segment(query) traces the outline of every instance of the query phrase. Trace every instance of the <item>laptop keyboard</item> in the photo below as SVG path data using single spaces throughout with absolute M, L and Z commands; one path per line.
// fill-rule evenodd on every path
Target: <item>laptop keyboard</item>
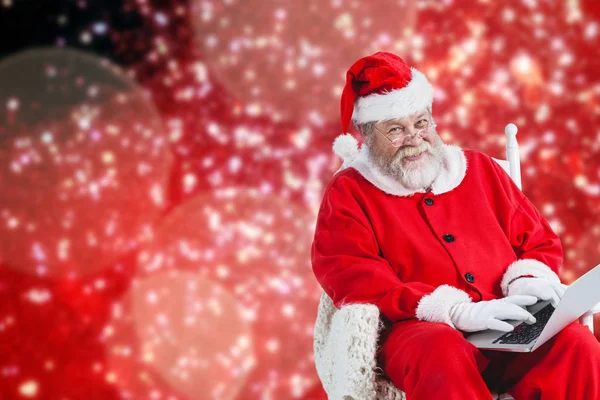
M 524 322 L 516 326 L 512 332 L 508 332 L 496 339 L 493 343 L 508 344 L 526 344 L 530 343 L 538 337 L 553 313 L 555 309 L 550 303 L 540 310 L 534 315 L 536 319 L 536 323 L 530 325 L 525 323 Z

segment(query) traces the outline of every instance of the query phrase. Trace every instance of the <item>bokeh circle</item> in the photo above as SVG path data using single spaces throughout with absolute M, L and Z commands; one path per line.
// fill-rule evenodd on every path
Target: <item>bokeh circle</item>
M 50 277 L 79 276 L 97 272 L 137 245 L 147 237 L 150 225 L 160 214 L 164 206 L 165 185 L 171 158 L 167 137 L 160 118 L 148 94 L 120 69 L 103 59 L 75 50 L 41 48 L 23 52 L 4 59 L 0 64 L 0 136 L 0 178 L 2 194 L 0 198 L 0 258 L 4 264 L 22 271 Z

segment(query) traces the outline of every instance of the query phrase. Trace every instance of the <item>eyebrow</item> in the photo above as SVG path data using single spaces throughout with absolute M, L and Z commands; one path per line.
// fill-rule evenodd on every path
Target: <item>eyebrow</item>
M 395 120 L 393 120 L 385 122 L 385 127 L 388 127 L 395 124 L 404 126 L 405 125 Z M 417 122 L 423 117 L 427 114 L 424 112 L 415 117 L 417 118 Z

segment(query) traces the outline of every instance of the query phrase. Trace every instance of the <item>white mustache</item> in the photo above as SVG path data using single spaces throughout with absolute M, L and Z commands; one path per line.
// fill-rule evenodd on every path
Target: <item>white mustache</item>
M 410 146 L 400 150 L 399 155 L 400 158 L 415 156 L 429 150 L 430 146 L 431 145 L 427 142 L 423 142 L 418 146 Z

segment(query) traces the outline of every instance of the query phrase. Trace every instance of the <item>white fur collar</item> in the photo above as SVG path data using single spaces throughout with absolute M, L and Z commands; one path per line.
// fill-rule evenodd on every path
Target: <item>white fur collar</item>
M 425 193 L 424 189 L 417 190 L 409 189 L 402 185 L 399 181 L 381 173 L 377 166 L 373 165 L 369 157 L 369 149 L 366 143 L 362 143 L 361 148 L 357 150 L 357 140 L 349 134 L 345 135 L 341 135 L 335 140 L 333 148 L 335 152 L 343 158 L 344 162 L 340 170 L 350 167 L 354 168 L 366 179 L 379 189 L 388 194 L 405 197 L 418 193 Z M 439 194 L 451 191 L 461 183 L 466 173 L 467 165 L 466 158 L 463 152 L 458 146 L 445 144 L 443 145 L 444 155 L 444 160 L 441 173 L 434 181 L 431 188 L 433 194 Z

